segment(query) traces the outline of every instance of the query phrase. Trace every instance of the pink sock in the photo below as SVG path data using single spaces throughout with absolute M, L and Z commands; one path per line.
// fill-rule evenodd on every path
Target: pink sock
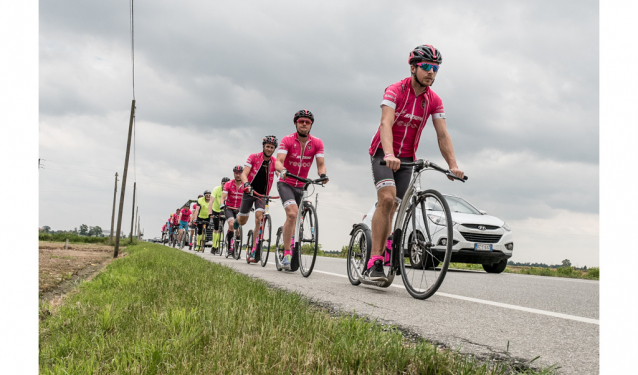
M 392 246 L 392 240 L 387 240 L 386 249 L 384 256 L 384 262 L 386 263 L 390 261 L 390 257 Z
M 291 250 L 287 250 L 285 251 L 284 252 L 284 256 L 291 255 L 292 257 L 293 252 Z
M 367 267 L 368 269 L 372 267 L 377 259 L 383 260 L 383 257 L 378 255 L 373 255 L 369 261 L 367 265 Z

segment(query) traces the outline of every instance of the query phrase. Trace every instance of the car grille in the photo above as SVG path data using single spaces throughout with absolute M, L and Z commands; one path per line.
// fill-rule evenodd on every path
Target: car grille
M 501 228 L 498 226 L 489 225 L 479 224 L 462 224 L 463 226 L 468 228 L 479 229 L 478 227 L 481 226 L 486 228 L 484 229 L 492 230 Z
M 464 232 L 460 232 L 464 238 L 468 241 L 472 242 L 489 243 L 498 243 L 503 235 L 499 234 L 494 234 L 476 233 Z

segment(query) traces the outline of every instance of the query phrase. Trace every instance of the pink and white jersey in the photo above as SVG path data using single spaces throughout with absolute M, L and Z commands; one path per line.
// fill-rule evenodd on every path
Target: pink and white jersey
M 244 165 L 251 168 L 250 172 L 247 178 L 248 182 L 251 183 L 253 182 L 255 177 L 259 171 L 263 163 L 264 159 L 263 152 L 258 153 L 250 155 Z M 268 181 L 266 189 L 266 195 L 268 195 L 274 179 L 275 165 L 275 161 L 272 157 L 268 167 Z
M 243 191 L 241 182 L 239 188 L 237 188 L 234 180 L 230 180 L 224 184 L 222 192 L 227 194 L 226 205 L 228 208 L 239 209 L 242 199 Z
M 431 114 L 433 119 L 445 118 L 444 109 L 441 98 L 428 87 L 424 92 L 417 96 L 414 91 L 411 85 L 411 78 L 409 77 L 386 88 L 381 106 L 385 105 L 391 107 L 395 110 L 394 120 L 392 128 L 393 138 L 393 151 L 396 157 L 411 157 L 416 161 L 416 152 L 422 131 L 426 124 L 427 119 Z M 382 149 L 380 134 L 380 125 L 374 136 L 368 153 L 373 156 L 377 149 Z
M 192 213 L 192 211 L 191 211 L 188 207 L 181 209 L 180 214 L 181 214 L 180 221 L 184 221 L 187 222 L 190 220 Z
M 301 148 L 301 144 L 296 132 L 283 138 L 279 145 L 278 154 L 287 154 L 284 163 L 284 168 L 291 173 L 303 178 L 307 178 L 311 166 L 315 157 L 320 158 L 324 158 L 324 147 L 323 142 L 318 138 L 308 134 L 308 140 L 303 151 Z M 303 187 L 303 183 L 288 176 L 284 182 L 294 187 Z

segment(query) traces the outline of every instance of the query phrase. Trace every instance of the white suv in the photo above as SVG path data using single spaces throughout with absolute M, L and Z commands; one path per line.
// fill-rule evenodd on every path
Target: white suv
M 453 242 L 451 262 L 478 264 L 482 264 L 485 271 L 489 273 L 500 273 L 505 270 L 508 259 L 512 256 L 514 244 L 511 228 L 502 220 L 496 217 L 488 215 L 485 211 L 479 210 L 460 197 L 443 194 L 450 208 L 453 223 Z M 429 204 L 426 201 L 426 214 L 430 223 L 435 223 L 442 210 L 435 200 Z M 411 266 L 417 268 L 423 268 L 423 260 L 418 252 L 410 256 Z M 371 229 L 371 222 L 376 206 L 376 202 L 362 220 Z M 423 224 L 423 218 L 421 212 L 417 209 L 417 223 Z M 434 238 L 434 243 L 439 244 L 442 239 Z M 439 236 L 444 235 L 444 231 L 440 231 Z M 429 268 L 434 265 L 424 265 Z

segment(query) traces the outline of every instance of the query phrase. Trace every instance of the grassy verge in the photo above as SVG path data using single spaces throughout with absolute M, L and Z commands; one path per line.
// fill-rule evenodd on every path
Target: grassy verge
M 57 233 L 53 234 L 49 233 L 39 233 L 39 241 L 64 242 L 68 239 L 70 243 L 81 243 L 102 244 L 109 245 L 109 237 L 96 237 L 82 236 L 72 233 Z M 128 238 L 124 239 L 120 239 L 120 245 L 128 245 L 130 240 Z M 137 238 L 133 238 L 133 244 L 137 244 L 138 242 Z
M 507 266 L 504 272 L 522 274 L 559 277 L 574 278 L 582 279 L 599 280 L 599 268 L 590 268 L 586 271 L 582 270 L 578 270 L 571 267 L 547 268 L 541 267 Z
M 599 280 L 599 268 L 591 268 L 587 270 L 578 270 L 571 267 L 547 268 L 539 267 L 509 266 L 503 271 L 507 273 L 525 274 L 543 276 L 574 278 L 584 279 Z M 482 265 L 478 264 L 450 263 L 450 268 L 474 270 L 484 271 Z
M 168 373 L 174 374 L 247 373 L 361 373 L 504 374 L 509 372 L 505 364 L 493 362 L 482 363 L 454 352 L 441 350 L 425 342 L 409 343 L 398 330 L 382 326 L 353 316 L 336 318 L 315 307 L 302 296 L 269 288 L 266 284 L 195 256 L 159 245 L 141 244 L 127 248 L 129 255 L 112 263 L 91 282 L 85 282 L 49 317 L 40 322 L 40 372 L 47 374 L 70 373 L 141 373 L 145 374 Z

